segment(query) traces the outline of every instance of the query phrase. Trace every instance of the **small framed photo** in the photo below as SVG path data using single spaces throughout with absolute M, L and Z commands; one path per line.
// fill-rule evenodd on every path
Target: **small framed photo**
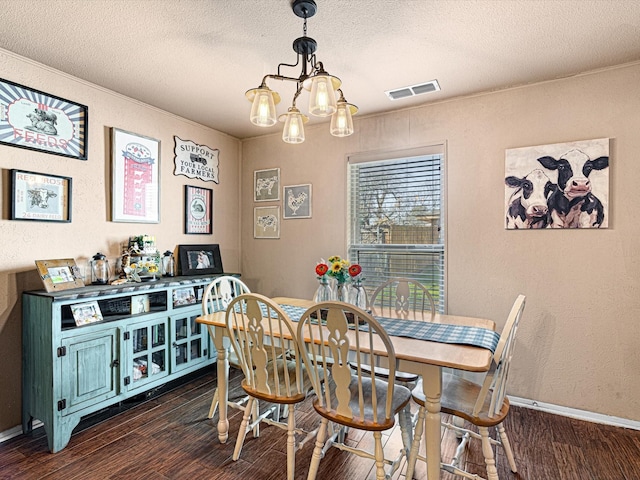
M 12 146 L 34 150 L 81 160 L 87 160 L 88 116 L 88 108 L 83 105 L 37 90 L 6 80 L 0 79 L 0 90 L 2 97 L 0 104 L 0 143 Z
M 178 245 L 178 253 L 180 264 L 180 270 L 182 275 L 219 274 L 223 273 L 223 267 L 221 258 L 220 249 L 218 244 L 201 244 L 197 245 Z
M 283 219 L 288 219 L 311 218 L 311 194 L 312 196 L 311 184 L 305 184 L 301 185 L 283 186 Z
M 274 169 L 258 170 L 254 171 L 254 202 L 271 201 L 275 201 L 279 200 L 280 180 L 280 168 L 272 168 Z
M 75 304 L 70 306 L 76 325 L 76 326 L 80 326 L 96 322 L 102 321 L 103 319 L 98 302 L 96 301 L 92 301 L 90 302 Z
M 212 234 L 213 206 L 213 190 L 208 188 L 204 188 L 187 185 L 185 185 L 185 234 Z
M 159 199 L 160 171 L 159 167 L 160 157 L 160 141 L 155 139 L 118 129 L 112 128 L 112 222 L 147 223 L 160 223 Z
M 68 177 L 11 169 L 11 220 L 18 220 L 58 222 L 71 222 L 72 179 Z
M 150 311 L 150 299 L 148 294 L 144 294 L 140 295 L 135 295 L 131 296 L 131 306 L 130 310 L 131 314 L 146 313 Z
M 195 292 L 193 287 L 185 287 L 173 290 L 172 298 L 173 302 L 173 307 L 196 304 L 198 302 L 196 297 Z
M 269 207 L 254 207 L 254 238 L 259 239 L 276 239 L 280 238 L 280 206 L 271 206 Z
M 39 275 L 43 282 L 47 292 L 52 292 L 65 290 L 75 288 L 84 287 L 84 281 L 79 268 L 77 266 L 74 259 L 62 259 L 58 260 L 36 260 L 35 262 Z

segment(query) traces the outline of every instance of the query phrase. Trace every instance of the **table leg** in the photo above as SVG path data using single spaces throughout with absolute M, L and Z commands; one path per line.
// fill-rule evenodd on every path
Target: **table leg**
M 424 365 L 423 376 L 423 391 L 426 399 L 425 434 L 425 438 L 427 465 L 427 478 L 430 480 L 435 480 L 440 478 L 441 453 L 441 418 L 440 411 L 441 407 L 440 403 L 442 384 L 441 367 L 430 365 Z
M 215 327 L 214 343 L 217 353 L 217 385 L 218 403 L 219 419 L 217 424 L 219 441 L 226 444 L 228 437 L 229 424 L 227 414 L 228 390 L 228 376 L 229 368 L 228 351 L 224 341 L 225 333 L 223 328 L 219 327 Z

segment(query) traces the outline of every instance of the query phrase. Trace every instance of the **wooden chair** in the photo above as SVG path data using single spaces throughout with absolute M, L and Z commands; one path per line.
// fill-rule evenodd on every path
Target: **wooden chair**
M 295 326 L 286 314 L 275 302 L 261 295 L 248 293 L 239 296 L 232 300 L 226 311 L 226 326 L 231 343 L 245 377 L 241 385 L 249 399 L 246 404 L 232 459 L 238 460 L 248 431 L 253 430 L 256 437 L 255 426 L 262 421 L 287 431 L 287 480 L 293 480 L 295 475 L 295 454 L 307 441 L 315 436 L 316 431 L 306 432 L 296 427 L 295 418 L 295 404 L 304 401 L 311 390 L 311 384 L 301 362 L 289 360 L 289 353 L 294 349 L 296 358 L 301 357 L 295 337 Z M 258 400 L 274 404 L 264 412 L 258 412 Z M 281 422 L 281 406 L 285 406 L 287 422 Z M 296 443 L 295 434 L 304 435 L 303 441 Z
M 371 296 L 370 307 L 373 315 L 382 317 L 426 321 L 433 321 L 435 314 L 435 302 L 428 289 L 418 281 L 406 278 L 392 278 L 375 289 Z M 403 444 L 408 455 L 412 442 L 413 427 L 417 419 L 417 414 L 411 415 L 411 405 L 407 404 L 404 410 L 399 413 L 399 423 L 405 426 L 403 436 Z M 395 382 L 406 387 L 411 388 L 420 377 L 415 374 L 404 372 L 396 372 L 394 377 Z M 389 371 L 376 365 L 375 369 L 376 375 L 382 378 L 389 379 Z
M 502 424 L 509 410 L 509 401 L 506 395 L 506 387 L 510 365 L 513 353 L 517 328 L 525 306 L 525 295 L 519 295 L 514 303 L 493 356 L 492 364 L 481 385 L 472 382 L 454 374 L 447 373 L 443 374 L 441 402 L 441 411 L 464 419 L 477 427 L 480 433 L 448 423 L 442 423 L 446 428 L 462 433 L 462 439 L 451 462 L 440 466 L 446 471 L 469 479 L 481 479 L 478 475 L 471 474 L 459 468 L 459 459 L 470 438 L 481 439 L 488 480 L 498 480 L 492 445 L 502 445 L 512 471 L 516 474 L 516 465 L 507 435 Z M 424 424 L 425 410 L 425 398 L 420 384 L 413 391 L 412 399 L 419 405 L 419 416 L 409 457 L 406 478 L 412 478 L 417 459 L 425 460 L 418 453 Z M 498 427 L 499 441 L 489 437 L 489 427 Z
M 221 276 L 214 280 L 206 287 L 202 297 L 202 306 L 203 314 L 213 314 L 220 315 L 223 319 L 227 308 L 233 298 L 242 294 L 250 292 L 249 288 L 238 278 L 231 276 Z M 212 418 L 215 414 L 218 404 L 218 388 L 215 389 L 209 412 L 208 418 Z M 236 402 L 228 402 L 229 406 L 237 409 L 244 410 L 244 405 L 249 398 L 246 397 Z M 231 353 L 229 357 L 229 364 L 235 367 L 239 368 L 238 362 L 235 354 Z M 213 327 L 209 325 L 208 329 L 212 342 L 215 334 Z M 228 340 L 224 339 L 226 345 L 228 346 Z
M 417 320 L 433 321 L 435 314 L 435 303 L 433 298 L 428 289 L 420 282 L 406 278 L 392 278 L 383 284 L 377 287 L 371 295 L 370 306 L 373 315 L 382 317 Z
M 313 404 L 314 409 L 322 418 L 307 478 L 311 480 L 316 478 L 320 460 L 331 446 L 374 460 L 376 465 L 376 480 L 386 479 L 385 465 L 391 465 L 389 475 L 396 471 L 405 453 L 402 449 L 396 459 L 385 459 L 382 442 L 382 432 L 391 429 L 395 423 L 395 415 L 409 403 L 410 390 L 379 378 L 371 370 L 365 371 L 364 367 L 373 351 L 385 352 L 391 377 L 396 373 L 396 361 L 393 346 L 387 333 L 371 315 L 354 306 L 341 302 L 321 302 L 308 309 L 299 320 L 297 338 L 305 365 L 316 395 Z M 345 428 L 350 428 L 373 432 L 375 444 L 374 453 L 345 445 Z M 322 378 L 329 380 L 322 386 Z M 353 370 L 350 363 L 356 366 Z

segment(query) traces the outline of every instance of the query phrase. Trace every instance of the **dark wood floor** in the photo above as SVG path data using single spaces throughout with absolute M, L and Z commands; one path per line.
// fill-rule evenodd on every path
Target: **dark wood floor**
M 215 427 L 218 415 L 211 420 L 206 418 L 215 384 L 215 375 L 208 373 L 160 395 L 121 407 L 122 412 L 102 420 L 99 416 L 81 422 L 66 448 L 57 454 L 49 453 L 42 427 L 30 434 L 19 436 L 0 444 L 0 479 L 185 479 L 258 480 L 283 479 L 286 475 L 285 431 L 263 425 L 259 439 L 248 436 L 239 461 L 231 461 L 236 432 L 240 422 L 240 412 L 230 409 L 230 438 L 228 444 L 219 444 Z M 513 406 L 506 423 L 519 470 L 519 474 L 512 474 L 500 449 L 497 458 L 500 480 L 640 480 L 640 432 L 585 422 Z M 331 448 L 321 464 L 317 479 L 375 479 L 371 461 Z M 484 476 L 485 472 L 479 445 L 474 443 L 466 458 L 466 467 Z M 305 479 L 312 448 L 308 445 L 298 453 L 296 479 Z M 309 425 L 317 420 L 306 402 L 299 411 L 299 425 Z M 401 444 L 397 428 L 386 437 L 388 451 L 397 451 Z M 456 438 L 448 432 L 443 441 L 444 458 L 455 449 Z M 349 442 L 370 445 L 371 437 L 351 430 Z M 232 380 L 230 397 L 240 396 L 238 373 Z M 416 479 L 425 479 L 424 465 L 418 465 Z M 460 478 L 443 473 L 442 479 Z M 405 480 L 404 474 L 398 473 L 393 478 Z

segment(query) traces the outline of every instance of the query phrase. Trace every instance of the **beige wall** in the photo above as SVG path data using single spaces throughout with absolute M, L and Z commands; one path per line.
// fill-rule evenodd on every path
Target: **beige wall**
M 521 326 L 509 393 L 528 399 L 640 421 L 640 357 L 637 344 L 640 337 L 640 259 L 638 243 L 640 236 L 635 185 L 640 184 L 640 64 L 612 70 L 365 118 L 356 119 L 356 134 L 343 140 L 329 136 L 327 125 L 308 127 L 306 143 L 295 146 L 283 144 L 278 133 L 242 142 L 242 275 L 252 288 L 266 295 L 311 296 L 317 286 L 313 269 L 320 257 L 345 253 L 345 181 L 347 154 L 359 152 L 400 149 L 446 141 L 447 148 L 448 256 L 448 307 L 450 313 L 492 318 L 501 326 L 517 294 L 527 294 L 527 305 Z M 610 200 L 610 229 L 597 231 L 506 231 L 504 227 L 504 154 L 507 148 L 611 137 Z M 253 239 L 252 216 L 255 204 L 252 200 L 253 170 L 280 167 L 282 185 L 309 183 L 313 184 L 313 218 L 283 221 L 280 240 Z
M 99 251 L 105 254 L 113 261 L 119 253 L 119 244 L 132 235 L 146 234 L 155 235 L 160 250 L 172 249 L 179 244 L 220 243 L 225 271 L 236 272 L 240 270 L 239 196 L 240 143 L 237 139 L 70 77 L 4 51 L 0 49 L 0 77 L 86 105 L 89 109 L 88 161 L 83 161 L 0 145 L 1 191 L 2 214 L 0 224 L 0 433 L 21 423 L 21 291 L 43 288 L 35 272 L 34 259 L 56 259 L 74 257 L 78 264 L 85 265 L 87 259 Z M 161 182 L 161 222 L 157 224 L 114 223 L 107 220 L 110 214 L 110 163 L 109 130 L 112 126 L 161 140 L 160 178 Z M 10 221 L 10 172 L 12 168 L 73 177 L 73 199 L 72 223 L 55 223 Z M 219 184 L 173 175 L 174 160 L 174 135 L 220 150 Z M 207 187 L 214 190 L 214 235 L 184 235 L 184 184 Z

